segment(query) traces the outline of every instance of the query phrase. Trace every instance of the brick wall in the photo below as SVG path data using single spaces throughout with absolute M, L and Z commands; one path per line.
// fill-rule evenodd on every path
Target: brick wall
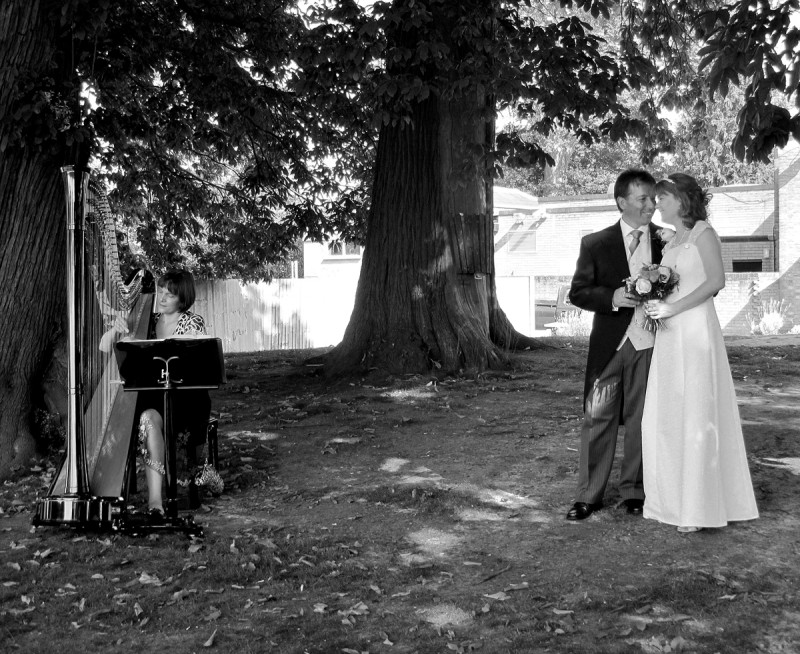
M 774 241 L 742 242 L 727 242 L 723 240 L 722 247 L 722 253 L 724 264 L 725 272 L 733 272 L 734 261 L 748 261 L 760 262 L 762 267 L 762 272 L 772 272 L 775 270 L 774 245 Z
M 778 193 L 779 197 L 778 220 L 779 225 L 778 258 L 781 275 L 777 283 L 777 294 L 791 305 L 790 314 L 796 322 L 800 322 L 800 147 L 796 142 L 792 142 L 777 154 L 778 174 Z
M 753 281 L 758 283 L 760 301 L 783 301 L 787 306 L 787 328 L 800 322 L 800 145 L 793 141 L 775 155 L 776 172 L 775 184 L 731 186 L 711 189 L 710 222 L 721 236 L 727 284 L 715 301 L 720 320 L 727 334 L 749 333 L 747 314 L 753 311 L 752 297 Z M 538 198 L 534 213 L 498 216 L 495 238 L 495 266 L 498 275 L 530 275 L 535 277 L 536 302 L 555 303 L 559 287 L 570 283 L 583 234 L 601 229 L 618 220 L 619 214 L 611 194 L 549 198 Z M 535 228 L 535 248 L 524 251 L 514 250 L 511 231 Z M 732 273 L 734 260 L 761 262 L 762 272 Z
M 495 248 L 495 272 L 502 276 L 559 276 L 570 275 L 574 272 L 581 236 L 599 230 L 619 220 L 619 212 L 611 194 L 538 198 L 537 208 L 530 213 L 499 215 L 496 219 Z M 774 271 L 774 190 L 770 185 L 741 185 L 711 189 L 710 222 L 726 242 L 723 251 L 726 270 L 731 272 L 734 260 L 753 260 L 762 262 L 762 271 Z M 761 240 L 750 242 L 741 239 L 754 237 Z M 658 212 L 654 220 L 658 223 Z

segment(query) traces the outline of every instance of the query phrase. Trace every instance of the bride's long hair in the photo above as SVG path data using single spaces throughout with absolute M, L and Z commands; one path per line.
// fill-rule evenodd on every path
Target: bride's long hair
M 682 173 L 671 173 L 667 178 L 660 181 L 656 184 L 655 193 L 666 192 L 674 196 L 679 200 L 681 207 L 681 218 L 684 225 L 687 229 L 691 229 L 698 221 L 705 221 L 709 218 L 707 208 L 712 196 L 707 190 L 702 189 L 696 180 L 692 176 Z

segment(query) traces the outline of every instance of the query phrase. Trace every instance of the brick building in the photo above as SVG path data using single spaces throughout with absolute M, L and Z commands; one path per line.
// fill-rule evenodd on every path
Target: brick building
M 800 323 L 800 145 L 792 142 L 775 155 L 774 184 L 729 186 L 709 189 L 713 196 L 709 208 L 709 221 L 721 236 L 727 284 L 715 301 L 725 333 L 750 333 L 748 314 L 753 314 L 753 292 L 757 292 L 755 301 L 782 300 L 789 305 L 787 327 Z M 534 277 L 537 303 L 555 303 L 559 293 L 571 280 L 582 236 L 605 227 L 619 219 L 619 213 L 612 194 L 536 198 L 512 189 L 496 188 L 494 214 L 495 250 L 495 271 L 498 277 Z

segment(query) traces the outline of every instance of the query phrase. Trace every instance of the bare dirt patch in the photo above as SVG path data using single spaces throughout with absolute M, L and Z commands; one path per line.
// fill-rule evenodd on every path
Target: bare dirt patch
M 762 346 L 736 341 L 729 346 L 761 519 L 682 537 L 671 527 L 627 515 L 619 505 L 615 471 L 602 510 L 580 525 L 563 520 L 575 486 L 585 345 L 559 340 L 541 350 L 515 355 L 513 370 L 464 378 L 403 377 L 328 382 L 302 363 L 312 352 L 278 352 L 228 357 L 229 384 L 212 398 L 221 417 L 222 497 L 208 499 L 195 518 L 205 526 L 205 538 L 196 543 L 178 535 L 140 538 L 29 527 L 35 496 L 47 486 L 42 470 L 27 471 L 2 489 L 0 530 L 0 639 L 8 651 L 141 651 L 151 645 L 178 653 L 213 649 L 226 652 L 789 652 L 800 651 L 798 572 L 798 443 L 800 336 Z

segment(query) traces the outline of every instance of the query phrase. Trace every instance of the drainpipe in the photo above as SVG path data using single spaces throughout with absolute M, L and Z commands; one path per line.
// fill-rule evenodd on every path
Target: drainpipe
M 779 153 L 776 147 L 773 153 L 774 169 L 773 173 L 774 205 L 773 236 L 773 272 L 780 272 L 780 261 L 779 257 L 780 243 L 780 188 Z

